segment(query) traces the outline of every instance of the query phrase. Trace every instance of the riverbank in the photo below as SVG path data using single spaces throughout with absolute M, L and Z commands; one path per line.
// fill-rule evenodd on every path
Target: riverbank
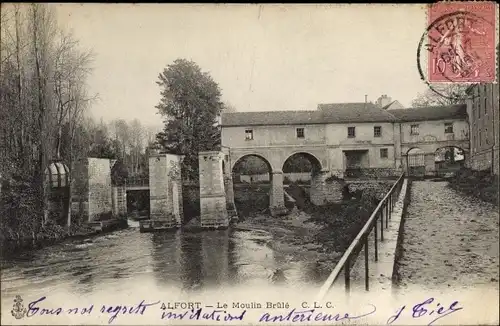
M 490 170 L 484 171 L 475 171 L 463 168 L 464 169 L 459 170 L 454 177 L 449 179 L 449 187 L 464 194 L 478 198 L 482 200 L 498 206 L 498 197 L 499 177 L 491 174 Z
M 359 198 L 346 200 L 339 204 L 332 204 L 321 206 L 313 206 L 306 200 L 300 210 L 296 208 L 287 216 L 275 218 L 262 214 L 250 215 L 233 227 L 238 230 L 259 230 L 268 232 L 273 236 L 273 240 L 268 245 L 274 250 L 289 256 L 290 261 L 302 261 L 315 262 L 318 274 L 325 277 L 329 274 L 370 216 L 381 198 L 368 191 Z M 377 193 L 384 193 L 388 191 L 392 185 L 388 184 L 377 188 Z
M 71 225 L 70 229 L 56 224 L 51 221 L 49 221 L 42 226 L 36 233 L 26 228 L 16 232 L 10 229 L 2 230 L 0 241 L 1 244 L 0 257 L 11 256 L 23 251 L 30 250 L 40 249 L 44 247 L 54 245 L 70 239 L 83 239 L 101 234 L 107 233 L 128 227 L 126 218 L 121 224 L 112 229 L 104 231 L 98 231 L 86 223 L 75 223 Z

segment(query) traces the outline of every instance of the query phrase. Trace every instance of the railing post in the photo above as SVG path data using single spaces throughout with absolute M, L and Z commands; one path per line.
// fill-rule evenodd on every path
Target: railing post
M 377 224 L 375 220 L 374 227 L 374 241 L 375 257 L 375 262 L 379 261 L 378 260 L 378 252 L 377 235 Z
M 385 223 L 386 221 L 386 229 L 388 229 L 388 225 L 391 215 L 389 214 L 387 214 L 387 205 L 385 205 L 384 209 L 386 216 Z
M 346 261 L 344 267 L 345 285 L 345 289 L 346 293 L 349 293 L 350 291 L 350 256 Z
M 380 223 L 381 237 L 381 241 L 384 241 L 384 233 L 383 228 L 384 230 L 383 215 L 381 211 L 379 212 L 380 218 Z
M 369 270 L 368 249 L 368 233 L 365 237 L 364 242 L 365 260 L 365 290 L 368 291 L 369 291 Z

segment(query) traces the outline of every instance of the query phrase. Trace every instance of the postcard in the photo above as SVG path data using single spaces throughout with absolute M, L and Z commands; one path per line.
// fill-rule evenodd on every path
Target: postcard
M 0 85 L 0 161 L 1 325 L 499 325 L 499 283 L 499 4 L 488 1 L 441 2 L 423 4 L 245 4 L 5 3 L 1 4 Z

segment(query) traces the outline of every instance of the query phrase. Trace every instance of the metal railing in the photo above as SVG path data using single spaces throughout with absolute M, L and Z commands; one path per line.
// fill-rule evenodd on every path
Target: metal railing
M 321 301 L 334 284 L 341 272 L 344 271 L 345 283 L 345 288 L 346 292 L 350 292 L 350 274 L 351 268 L 361 250 L 364 248 L 365 282 L 365 290 L 369 292 L 369 253 L 368 249 L 369 243 L 369 235 L 373 230 L 374 238 L 374 249 L 375 261 L 378 262 L 378 247 L 379 241 L 384 241 L 384 229 L 388 228 L 394 206 L 399 196 L 404 180 L 404 172 L 394 184 L 377 206 L 366 223 L 351 244 L 347 249 L 320 290 L 317 300 Z M 377 238 L 380 233 L 380 240 Z

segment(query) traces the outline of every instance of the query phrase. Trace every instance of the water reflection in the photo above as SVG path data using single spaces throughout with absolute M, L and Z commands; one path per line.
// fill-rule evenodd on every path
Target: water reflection
M 2 296 L 30 292 L 49 293 L 48 291 L 64 291 L 81 294 L 98 293 L 103 286 L 112 287 L 116 292 L 129 291 L 131 282 L 138 284 L 156 284 L 190 291 L 239 284 L 254 284 L 285 283 L 291 285 L 318 281 L 314 267 L 299 261 L 290 261 L 290 255 L 271 249 L 272 237 L 267 231 L 240 231 L 230 230 L 193 233 L 179 231 L 160 233 L 141 233 L 135 228 L 82 240 L 75 240 L 30 252 L 2 261 Z

